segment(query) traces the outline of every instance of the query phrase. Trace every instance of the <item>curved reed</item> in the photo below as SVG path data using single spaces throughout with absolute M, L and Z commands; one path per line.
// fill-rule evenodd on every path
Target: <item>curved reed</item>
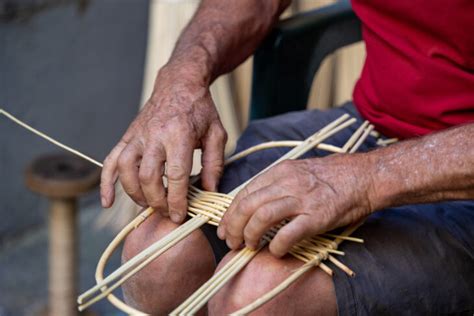
M 153 208 L 147 208 L 121 230 L 105 250 L 98 263 L 96 271 L 96 285 L 87 291 L 78 298 L 79 307 L 81 311 L 106 296 L 115 307 L 129 314 L 146 314 L 129 306 L 116 297 L 112 292 L 129 278 L 168 249 L 205 223 L 217 225 L 236 194 L 252 179 L 250 179 L 228 194 L 203 191 L 190 184 L 188 195 L 188 214 L 194 217 L 125 263 L 118 269 L 104 279 L 103 273 L 107 262 L 112 254 L 129 233 L 136 228 L 153 213 Z M 362 242 L 362 240 L 349 236 L 361 223 L 349 227 L 340 235 L 325 234 L 304 240 L 296 245 L 290 250 L 290 254 L 306 263 L 278 286 L 248 306 L 234 313 L 240 315 L 252 311 L 277 295 L 314 266 L 318 266 L 330 275 L 334 272 L 321 261 L 329 260 L 349 275 L 354 275 L 353 271 L 338 260 L 332 255 L 344 255 L 336 247 L 344 240 Z M 259 144 L 234 155 L 226 160 L 226 165 L 258 151 L 278 147 L 295 147 L 258 174 L 261 174 L 279 162 L 288 159 L 296 159 L 314 147 L 334 153 L 354 152 L 372 131 L 374 127 L 365 121 L 350 138 L 342 148 L 322 143 L 323 140 L 354 123 L 356 119 L 350 119 L 346 114 L 339 118 L 304 141 L 276 141 Z M 172 314 L 192 314 L 197 312 L 214 294 L 258 253 L 288 221 L 284 221 L 267 232 L 257 250 L 252 250 L 245 248 L 236 256 L 221 270 L 175 310 Z M 17 124 L 56 145 L 102 168 L 101 163 L 86 155 L 52 138 L 23 122 L 1 108 L 0 114 L 5 116 Z M 389 140 L 380 145 L 390 144 L 394 140 Z

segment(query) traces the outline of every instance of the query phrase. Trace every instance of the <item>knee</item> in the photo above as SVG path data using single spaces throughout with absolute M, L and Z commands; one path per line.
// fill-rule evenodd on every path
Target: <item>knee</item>
M 212 250 L 202 231 L 198 230 L 168 250 L 127 281 L 122 287 L 126 302 L 139 310 L 152 314 L 162 314 L 169 313 L 212 275 L 215 265 Z M 144 222 L 127 237 L 122 253 L 122 262 L 127 261 L 153 243 L 162 238 L 177 227 L 177 225 L 155 213 Z
M 303 263 L 291 257 L 280 259 L 275 258 L 265 249 L 259 254 L 237 275 L 227 284 L 223 287 L 209 303 L 209 309 L 210 315 L 219 315 L 232 313 L 246 306 L 271 290 L 282 282 L 296 269 L 300 267 Z M 252 315 L 285 315 L 289 314 L 306 315 L 320 314 L 325 315 L 337 315 L 336 299 L 332 279 L 322 271 L 314 269 L 304 275 L 277 297 L 268 302 L 255 311 Z M 217 269 L 222 267 L 231 257 L 226 257 Z

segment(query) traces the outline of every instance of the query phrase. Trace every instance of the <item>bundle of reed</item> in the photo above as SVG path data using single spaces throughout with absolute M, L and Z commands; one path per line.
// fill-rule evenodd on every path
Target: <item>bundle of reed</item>
M 118 269 L 104 279 L 103 274 L 106 263 L 114 251 L 130 232 L 135 229 L 154 212 L 151 207 L 144 210 L 118 234 L 104 252 L 99 261 L 96 272 L 97 285 L 87 291 L 78 298 L 80 311 L 84 309 L 106 296 L 116 307 L 129 314 L 144 314 L 121 301 L 111 292 L 161 254 L 201 226 L 206 223 L 218 225 L 224 213 L 237 193 L 254 178 L 283 160 L 299 158 L 311 149 L 316 148 L 335 153 L 355 152 L 374 128 L 365 121 L 350 138 L 342 148 L 321 143 L 326 139 L 355 122 L 355 118 L 350 120 L 348 115 L 344 115 L 303 141 L 279 141 L 260 144 L 243 151 L 229 158 L 226 165 L 260 150 L 278 147 L 295 147 L 279 159 L 228 194 L 204 191 L 191 184 L 188 193 L 188 214 L 194 217 L 125 263 Z M 349 236 L 361 223 L 349 227 L 340 235 L 327 234 L 306 239 L 296 245 L 290 250 L 290 254 L 306 263 L 280 285 L 237 313 L 246 313 L 255 309 L 277 295 L 312 267 L 318 266 L 327 273 L 332 275 L 333 271 L 321 261 L 328 259 L 351 276 L 355 273 L 331 255 L 344 255 L 337 248 L 338 244 L 344 240 L 362 242 L 362 240 Z M 258 249 L 254 250 L 245 248 L 222 269 L 173 312 L 173 314 L 192 314 L 198 311 L 224 284 L 244 267 L 273 237 L 283 225 L 288 224 L 288 219 L 271 229 L 264 237 Z M 61 148 L 89 161 L 97 166 L 102 167 L 100 162 L 72 148 L 67 146 L 26 124 L 4 110 L 0 109 L 0 113 L 16 123 Z M 94 293 L 100 294 L 93 298 Z M 114 284 L 110 283 L 118 279 Z M 194 178 L 192 183 L 198 179 Z

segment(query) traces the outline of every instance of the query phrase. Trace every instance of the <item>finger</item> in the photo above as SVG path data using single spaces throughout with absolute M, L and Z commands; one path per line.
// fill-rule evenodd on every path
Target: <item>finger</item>
M 271 169 L 254 179 L 239 192 L 233 200 L 231 204 L 226 211 L 223 216 L 219 224 L 217 231 L 218 237 L 223 240 L 226 238 L 227 224 L 233 216 L 235 210 L 242 200 L 248 197 L 252 193 L 262 188 L 270 185 L 278 181 L 275 174 Z
M 287 224 L 280 229 L 271 242 L 269 246 L 269 249 L 272 254 L 278 257 L 285 255 L 290 249 L 294 245 L 300 241 L 305 238 L 316 234 L 316 232 L 313 232 L 311 228 L 311 222 L 306 214 L 303 214 L 296 217 Z
M 147 203 L 148 205 L 157 210 L 163 215 L 167 215 L 167 205 L 166 194 L 163 183 L 164 164 L 166 158 L 165 153 L 161 146 L 156 144 L 149 144 L 146 148 L 141 161 L 138 176 L 140 181 L 140 185 Z
M 268 170 L 257 176 L 245 186 L 244 190 L 242 190 L 238 193 L 233 201 L 238 203 L 249 194 L 269 185 L 273 184 L 279 181 L 286 176 L 282 171 L 282 165 L 280 164 L 273 167 Z
M 122 151 L 125 147 L 128 144 L 121 140 L 111 151 L 104 161 L 101 176 L 100 192 L 101 196 L 101 203 L 104 208 L 111 207 L 114 201 L 115 197 L 115 189 L 114 185 L 117 180 L 118 176 L 117 167 L 118 162 L 118 158 Z
M 280 199 L 271 201 L 260 206 L 250 219 L 244 230 L 244 237 L 246 246 L 252 249 L 256 249 L 263 235 L 271 228 L 286 218 L 291 217 L 296 215 L 298 204 L 297 200 L 295 198 L 287 196 Z
M 229 222 L 229 218 L 231 218 L 234 211 L 239 203 L 236 196 L 232 201 L 228 208 L 227 209 L 224 213 L 220 221 L 219 222 L 217 229 L 217 235 L 221 240 L 225 240 L 227 238 L 226 233 L 227 235 L 227 223 Z M 249 194 L 248 190 L 246 185 L 239 193 L 243 196 L 248 196 Z M 240 200 L 242 199 L 241 197 Z
M 138 175 L 138 168 L 139 164 L 142 154 L 142 150 L 141 146 L 134 142 L 127 145 L 123 150 L 120 155 L 118 159 L 118 164 L 119 178 L 126 193 L 138 204 L 144 207 L 147 206 L 145 197 L 141 189 L 139 180 Z
M 212 125 L 203 142 L 203 154 L 201 160 L 203 168 L 201 173 L 203 189 L 211 191 L 216 191 L 219 180 L 222 175 L 224 168 L 224 152 L 227 139 L 226 133 L 220 123 Z
M 279 199 L 284 196 L 284 194 L 278 185 L 271 185 L 251 193 L 245 198 L 240 201 L 232 213 L 227 219 L 225 231 L 226 242 L 231 249 L 236 249 L 243 242 L 244 228 L 250 219 L 259 208 L 273 200 Z
M 192 169 L 193 147 L 188 145 L 184 146 L 167 148 L 167 163 L 168 193 L 168 204 L 170 217 L 174 223 L 180 223 L 185 219 L 187 208 L 187 196 L 189 181 L 189 177 Z

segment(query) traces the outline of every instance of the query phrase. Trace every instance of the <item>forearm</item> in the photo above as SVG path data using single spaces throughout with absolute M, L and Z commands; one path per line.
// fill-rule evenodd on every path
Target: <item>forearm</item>
M 474 124 L 469 124 L 420 138 L 403 142 L 389 147 L 371 152 L 368 155 L 374 167 L 372 172 L 374 187 L 373 209 L 377 209 L 392 206 L 415 203 L 424 203 L 458 199 L 474 199 Z
M 290 1 L 286 0 L 241 0 L 233 1 L 211 0 L 203 0 L 193 18 L 180 37 L 168 64 L 186 64 L 185 71 L 202 80 L 206 83 L 210 83 L 220 75 L 233 69 L 251 55 L 263 38 L 267 34 Z

